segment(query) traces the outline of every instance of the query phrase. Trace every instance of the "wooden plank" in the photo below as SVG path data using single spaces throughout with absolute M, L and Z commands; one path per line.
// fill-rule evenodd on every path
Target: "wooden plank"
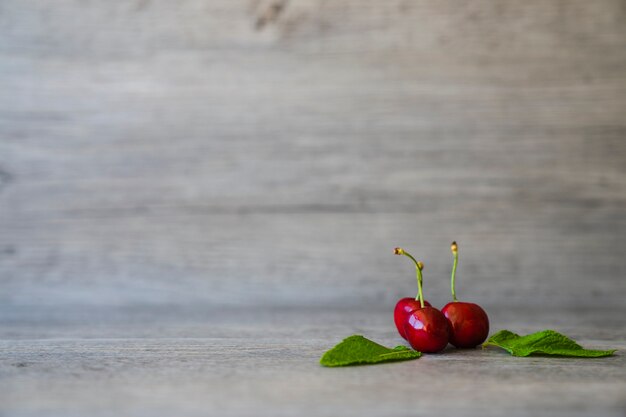
M 457 218 L 457 210 L 408 214 L 303 213 L 230 215 L 224 214 L 164 215 L 110 216 L 64 219 L 43 219 L 9 224 L 2 239 L 3 302 L 12 305 L 108 305 L 113 306 L 158 303 L 175 303 L 307 306 L 372 303 L 380 307 L 391 305 L 397 297 L 415 294 L 414 270 L 408 260 L 392 256 L 392 248 L 397 245 L 406 246 L 426 262 L 425 291 L 430 300 L 442 304 L 449 300 L 450 240 L 458 238 L 462 245 L 458 292 L 460 296 L 498 306 L 513 303 L 520 305 L 601 306 L 622 306 L 623 286 L 619 280 L 623 266 L 614 249 L 619 243 L 621 223 L 612 223 L 617 230 L 610 231 L 597 227 L 593 220 L 577 229 L 573 221 L 556 221 L 564 212 L 552 210 L 531 218 L 517 219 L 492 213 L 483 213 L 477 208 Z M 488 219 L 489 227 L 474 220 L 482 217 Z M 457 224 L 467 222 L 460 234 Z

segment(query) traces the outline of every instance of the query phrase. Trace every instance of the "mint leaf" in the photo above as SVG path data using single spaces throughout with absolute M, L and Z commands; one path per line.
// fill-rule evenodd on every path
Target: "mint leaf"
M 507 330 L 503 330 L 491 336 L 483 345 L 483 347 L 491 345 L 500 347 L 506 350 L 514 356 L 524 357 L 534 354 L 573 357 L 590 357 L 588 358 L 611 356 L 616 350 L 589 350 L 583 348 L 571 339 L 553 330 L 546 330 L 524 336 L 520 336 Z
M 360 335 L 354 335 L 347 338 L 325 353 L 320 360 L 320 364 L 324 366 L 331 367 L 378 363 L 413 359 L 421 357 L 421 352 L 414 351 L 404 346 L 398 346 L 392 349 L 386 347 L 376 343 Z

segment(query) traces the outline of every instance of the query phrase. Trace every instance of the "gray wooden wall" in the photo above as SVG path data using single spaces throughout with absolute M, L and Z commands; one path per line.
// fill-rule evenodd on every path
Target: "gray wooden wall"
M 291 0 L 287 1 L 191 0 L 86 1 L 0 0 L 0 304 L 4 316 L 38 306 L 45 309 L 174 306 L 367 306 L 390 309 L 397 297 L 415 293 L 414 270 L 407 259 L 392 256 L 392 248 L 400 244 L 425 261 L 425 295 L 439 305 L 448 299 L 449 244 L 454 238 L 460 243 L 459 296 L 493 306 L 515 305 L 608 308 L 622 306 L 626 294 L 624 237 L 626 233 L 626 0 L 435 1 Z

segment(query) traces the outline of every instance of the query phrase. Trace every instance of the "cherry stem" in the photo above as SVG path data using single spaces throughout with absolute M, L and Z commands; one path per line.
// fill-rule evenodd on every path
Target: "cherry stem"
M 400 248 L 394 248 L 394 254 L 407 256 L 409 258 L 414 262 L 416 269 L 416 277 L 418 288 L 418 293 L 415 299 L 416 301 L 420 301 L 421 308 L 424 308 L 424 301 L 422 291 L 422 285 L 423 279 L 422 275 L 423 263 L 418 261 L 411 255 L 407 252 Z
M 454 258 L 454 259 L 451 276 L 451 291 L 454 303 L 458 301 L 456 296 L 455 287 L 455 278 L 458 261 L 458 246 L 456 242 L 452 242 L 451 246 L 451 250 L 453 254 Z

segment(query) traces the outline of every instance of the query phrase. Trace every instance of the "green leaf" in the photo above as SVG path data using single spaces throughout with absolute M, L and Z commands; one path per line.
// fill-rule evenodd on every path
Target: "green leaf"
M 571 339 L 553 330 L 546 330 L 524 336 L 520 336 L 507 330 L 502 330 L 489 338 L 483 345 L 483 347 L 491 345 L 500 347 L 506 350 L 514 356 L 526 357 L 532 354 L 572 357 L 590 357 L 588 358 L 611 356 L 616 350 L 589 350 L 583 348 Z
M 320 360 L 320 364 L 324 366 L 331 367 L 368 364 L 415 359 L 421 357 L 421 352 L 415 351 L 403 346 L 398 346 L 392 349 L 386 347 L 376 343 L 360 335 L 354 335 L 347 338 L 325 353 Z

